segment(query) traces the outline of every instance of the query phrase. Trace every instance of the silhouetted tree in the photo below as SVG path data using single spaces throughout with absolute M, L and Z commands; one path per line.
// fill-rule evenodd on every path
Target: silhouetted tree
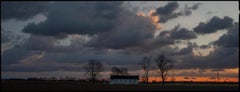
M 58 79 L 54 76 L 53 76 L 49 78 L 47 79 L 49 80 L 56 80 Z
M 162 79 L 162 84 L 165 85 L 165 81 L 168 71 L 169 70 L 173 67 L 172 64 L 172 63 L 169 59 L 168 60 L 164 54 L 160 54 L 162 55 L 159 55 L 155 58 L 156 64 L 160 71 L 161 72 L 159 72 Z
M 88 64 L 86 64 L 84 68 L 86 71 L 86 73 L 90 76 L 90 80 L 93 84 L 94 82 L 95 84 L 96 78 L 101 74 L 99 73 L 103 71 L 103 67 L 102 63 L 98 60 L 90 60 L 89 59 Z
M 128 71 L 127 67 L 112 67 L 111 72 L 112 75 L 128 75 L 129 74 Z
M 144 57 L 142 61 L 139 63 L 143 69 L 144 73 L 144 82 L 147 83 L 149 82 L 149 73 L 151 62 L 150 57 Z

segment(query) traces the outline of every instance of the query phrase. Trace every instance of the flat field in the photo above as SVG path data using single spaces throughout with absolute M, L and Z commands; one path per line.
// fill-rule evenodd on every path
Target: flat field
M 238 83 L 167 83 L 165 84 L 167 85 L 163 86 L 160 84 L 148 84 L 128 85 L 110 85 L 106 83 L 99 83 L 93 84 L 85 82 L 73 81 L 39 81 L 21 80 L 2 80 L 1 83 L 1 91 L 236 91 L 240 90 L 237 88 L 239 87 Z

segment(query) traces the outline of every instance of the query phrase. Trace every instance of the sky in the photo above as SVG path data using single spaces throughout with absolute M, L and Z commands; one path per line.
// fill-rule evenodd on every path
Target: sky
M 89 60 L 94 59 L 100 60 L 104 64 L 104 69 L 102 78 L 108 78 L 111 71 L 111 67 L 118 66 L 123 66 L 128 68 L 130 74 L 143 76 L 143 72 L 139 64 L 142 60 L 144 56 L 149 56 L 153 58 L 160 54 L 164 54 L 173 61 L 174 68 L 170 71 L 169 75 L 183 80 L 187 77 L 206 78 L 213 79 L 218 71 L 222 79 L 238 81 L 239 69 L 239 7 L 237 1 L 145 1 L 107 1 L 103 2 L 91 1 L 33 1 L 29 2 L 25 1 L 17 1 L 13 2 L 3 1 L 1 4 L 1 78 L 17 78 L 40 77 L 49 77 L 54 76 L 59 78 L 69 76 L 77 78 L 86 78 L 83 67 Z M 152 58 L 152 70 L 149 75 L 153 77 L 158 74 L 155 72 L 156 66 Z

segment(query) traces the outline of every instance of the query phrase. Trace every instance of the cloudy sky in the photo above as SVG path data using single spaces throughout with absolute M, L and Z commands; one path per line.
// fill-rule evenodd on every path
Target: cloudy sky
M 164 54 L 174 62 L 174 70 L 168 75 L 175 76 L 216 77 L 216 72 L 220 72 L 221 77 L 238 79 L 239 59 L 239 7 L 237 1 L 211 1 L 207 2 L 189 1 L 180 1 L 176 2 L 170 1 L 129 1 L 99 2 L 85 2 L 81 1 L 61 2 L 36 2 L 8 2 L 6 1 L 1 3 L 1 78 L 9 78 L 46 77 L 54 76 L 59 77 L 72 76 L 78 78 L 85 78 L 83 67 L 90 59 L 99 59 L 104 65 L 104 70 L 103 77 L 108 78 L 111 67 L 116 66 L 122 66 L 127 67 L 131 74 L 137 74 L 142 75 L 141 67 L 137 64 L 142 60 L 144 56 L 150 56 L 154 58 L 159 54 Z M 152 66 L 152 70 L 156 69 L 153 61 Z M 155 72 L 151 72 L 152 76 L 156 75 Z

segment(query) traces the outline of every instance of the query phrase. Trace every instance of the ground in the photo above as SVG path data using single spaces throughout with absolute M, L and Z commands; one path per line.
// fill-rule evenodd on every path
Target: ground
M 164 86 L 163 86 L 160 84 L 152 84 L 146 85 L 148 84 L 128 85 L 112 85 L 100 83 L 94 84 L 84 82 L 74 81 L 40 81 L 12 80 L 2 80 L 1 83 L 1 91 L 238 91 L 238 83 L 169 83 Z

